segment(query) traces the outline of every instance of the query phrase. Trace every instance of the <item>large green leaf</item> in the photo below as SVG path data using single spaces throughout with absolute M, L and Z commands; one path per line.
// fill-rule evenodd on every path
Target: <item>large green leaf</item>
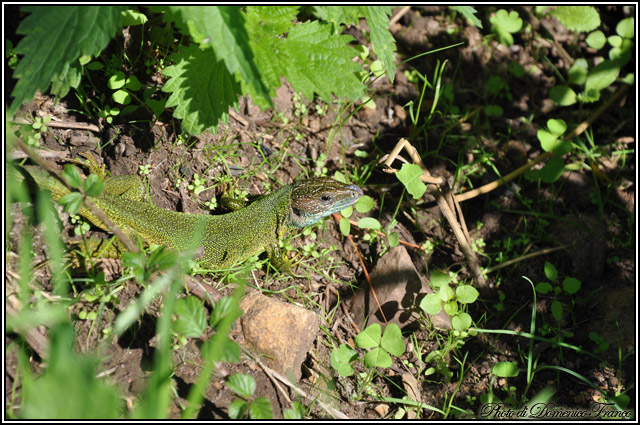
M 10 113 L 14 112 L 22 102 L 30 101 L 37 90 L 46 91 L 55 77 L 59 84 L 59 94 L 64 94 L 71 84 L 77 84 L 78 80 L 74 75 L 68 75 L 74 68 L 75 62 L 83 55 L 94 56 L 100 53 L 114 35 L 120 25 L 122 17 L 121 12 L 127 9 L 123 6 L 22 6 L 22 11 L 31 13 L 19 24 L 16 32 L 25 36 L 16 47 L 15 51 L 23 56 L 13 75 L 18 80 L 12 94 L 14 100 L 10 108 Z
M 238 73 L 254 98 L 262 100 L 263 106 L 271 106 L 268 90 L 264 83 L 264 79 L 256 63 L 256 59 L 250 45 L 249 35 L 246 28 L 244 15 L 239 7 L 235 6 L 170 6 L 151 9 L 166 12 L 165 20 L 172 20 L 185 34 L 190 36 L 203 47 L 209 46 L 214 49 L 217 57 L 223 61 L 231 74 Z
M 316 92 L 323 100 L 331 101 L 333 94 L 353 100 L 360 98 L 364 92 L 364 87 L 355 73 L 361 70 L 361 66 L 352 61 L 357 52 L 348 44 L 353 40 L 350 36 L 333 34 L 330 25 L 315 21 L 302 23 L 289 27 L 286 37 L 281 24 L 266 24 L 274 20 L 274 10 L 250 6 L 247 10 L 247 22 L 254 52 L 264 79 L 270 91 L 270 95 L 275 95 L 275 89 L 281 85 L 280 78 L 284 76 L 296 91 L 302 92 L 307 99 L 312 99 Z
M 193 47 L 183 47 L 179 52 L 170 57 L 176 64 L 166 68 L 162 73 L 169 78 L 162 91 L 172 93 L 167 102 L 166 107 L 176 107 L 174 115 L 178 118 L 183 120 L 182 125 L 184 130 L 192 134 L 199 134 L 208 129 L 214 129 L 220 120 L 225 123 L 228 119 L 228 111 L 230 106 L 236 106 L 240 88 L 224 64 L 217 59 L 213 49 Z
M 390 9 L 377 6 L 370 6 L 365 8 L 366 17 L 370 31 L 373 50 L 377 55 L 379 59 L 384 65 L 388 78 L 392 83 L 394 79 L 394 73 L 396 66 L 394 60 L 394 53 L 396 49 L 395 40 L 387 28 L 389 21 L 389 17 Z

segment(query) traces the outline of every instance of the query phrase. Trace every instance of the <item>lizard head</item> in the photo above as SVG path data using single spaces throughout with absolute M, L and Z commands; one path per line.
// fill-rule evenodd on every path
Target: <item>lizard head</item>
M 354 204 L 363 194 L 362 189 L 355 185 L 348 185 L 327 177 L 318 177 L 294 182 L 292 186 L 291 201 L 291 213 L 290 222 L 293 227 L 303 227 L 314 224 L 323 218 L 350 206 Z

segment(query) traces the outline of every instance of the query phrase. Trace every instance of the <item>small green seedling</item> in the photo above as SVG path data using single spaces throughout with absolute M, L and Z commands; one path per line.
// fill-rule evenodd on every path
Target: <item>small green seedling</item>
M 253 398 L 256 387 L 255 379 L 251 376 L 238 373 L 230 376 L 227 381 L 227 386 L 241 398 L 233 401 L 229 406 L 228 411 L 229 416 L 233 419 L 245 418 L 258 419 L 269 419 L 273 418 L 273 412 L 271 407 L 267 398 L 263 397 Z
M 522 28 L 523 22 L 516 11 L 512 11 L 508 12 L 503 9 L 499 9 L 495 15 L 490 18 L 491 26 L 491 30 L 497 37 L 499 42 L 504 45 L 509 46 L 514 45 L 514 40 L 512 34 L 519 32 Z
M 443 309 L 450 316 L 453 330 L 462 338 L 468 336 L 467 331 L 472 324 L 472 320 L 470 315 L 464 311 L 463 306 L 475 302 L 479 295 L 478 291 L 470 285 L 458 285 L 455 290 L 449 285 L 451 278 L 448 274 L 436 270 L 432 273 L 430 282 L 436 292 L 426 295 L 420 303 L 420 308 L 426 313 L 432 315 L 436 315 Z

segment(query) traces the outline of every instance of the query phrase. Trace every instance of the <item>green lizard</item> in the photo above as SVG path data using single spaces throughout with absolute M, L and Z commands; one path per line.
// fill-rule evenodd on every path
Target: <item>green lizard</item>
M 205 266 L 216 268 L 226 268 L 266 249 L 275 267 L 289 267 L 279 250 L 278 243 L 287 232 L 316 223 L 321 219 L 354 204 L 363 193 L 358 186 L 344 184 L 333 179 L 322 177 L 300 180 L 285 186 L 239 210 L 217 216 L 183 213 L 163 209 L 142 201 L 144 186 L 138 176 L 119 176 L 105 179 L 106 189 L 92 200 L 105 214 L 129 236 L 140 235 L 146 243 L 163 245 L 178 252 L 196 248 L 196 257 Z M 35 166 L 23 166 L 40 188 L 50 191 L 56 201 L 69 192 L 67 188 L 43 169 Z M 108 231 L 105 225 L 84 206 L 78 213 L 101 229 Z M 93 173 L 103 174 L 102 170 L 92 161 L 88 165 Z M 23 180 L 23 175 L 17 175 L 16 180 Z

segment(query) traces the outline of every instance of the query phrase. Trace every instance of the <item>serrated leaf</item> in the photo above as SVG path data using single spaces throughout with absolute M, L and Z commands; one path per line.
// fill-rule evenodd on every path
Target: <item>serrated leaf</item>
M 456 298 L 458 302 L 465 304 L 470 304 L 476 301 L 479 295 L 479 293 L 475 288 L 470 285 L 461 285 L 456 288 Z
M 426 185 L 420 180 L 423 173 L 421 167 L 415 164 L 406 164 L 406 162 L 396 174 L 397 178 L 401 181 L 407 190 L 413 197 L 414 199 L 418 199 L 422 197 L 426 191 Z
M 206 310 L 202 304 L 201 300 L 193 296 L 189 296 L 187 297 L 176 300 L 175 311 L 177 318 L 173 323 L 173 328 L 178 334 L 193 338 L 197 338 L 201 336 L 206 329 L 207 322 L 206 317 Z
M 243 400 L 238 399 L 230 403 L 228 407 L 228 414 L 230 418 L 234 419 L 238 419 L 242 417 L 249 406 L 249 404 Z
M 600 91 L 610 86 L 614 82 L 618 75 L 620 70 L 620 66 L 619 62 L 612 60 L 605 60 L 590 70 L 585 83 L 585 90 L 588 94 L 591 91 Z
M 223 318 L 226 316 L 231 316 L 232 321 L 239 317 L 242 313 L 236 301 L 231 297 L 222 297 L 215 305 L 210 317 L 210 326 L 215 329 Z
M 471 21 L 476 27 L 483 28 L 481 21 L 475 16 L 477 12 L 475 8 L 471 6 L 449 6 L 449 8 L 456 11 L 460 13 L 467 19 Z
M 387 368 L 391 366 L 393 362 L 391 358 L 388 353 L 384 350 L 378 347 L 366 353 L 364 357 L 363 361 L 366 366 L 370 368 L 374 367 Z
M 245 16 L 242 12 L 240 7 L 234 6 L 173 6 L 152 8 L 152 10 L 166 11 L 165 20 L 173 20 L 182 31 L 193 38 L 197 43 L 201 43 L 215 50 L 215 56 L 225 64 L 228 71 L 231 75 L 238 73 L 256 103 L 266 107 L 272 105 L 268 89 L 264 81 L 264 77 L 256 62 L 255 52 L 251 49 L 249 34 L 247 30 Z
M 508 362 L 500 362 L 495 365 L 492 369 L 492 373 L 497 376 L 505 378 L 514 377 L 518 376 L 519 372 L 517 365 L 513 362 Z
M 263 397 L 259 397 L 251 402 L 249 409 L 249 415 L 251 419 L 273 419 L 273 413 L 272 408 L 267 398 Z
M 558 6 L 551 14 L 555 16 L 564 26 L 573 31 L 584 32 L 592 31 L 600 26 L 600 17 L 596 9 L 592 6 Z
M 442 309 L 442 302 L 437 294 L 432 293 L 427 295 L 420 301 L 420 308 L 428 314 L 435 315 L 439 313 Z
M 144 14 L 139 12 L 132 9 L 127 10 L 122 12 L 122 21 L 121 26 L 129 26 L 142 25 L 146 23 L 149 19 Z
M 70 164 L 66 164 L 62 172 L 62 176 L 65 180 L 72 188 L 76 189 L 80 187 L 83 183 L 82 175 L 76 166 Z
M 311 21 L 296 25 L 290 31 L 287 37 L 283 42 L 283 50 L 278 57 L 281 69 L 285 70 L 284 76 L 296 91 L 302 92 L 307 99 L 313 99 L 314 93 L 327 102 L 332 102 L 332 93 L 350 100 L 359 99 L 364 93 L 364 86 L 354 73 L 362 70 L 361 66 L 351 59 L 357 55 L 357 51 L 348 45 L 352 40 L 352 36 L 332 34 L 330 26 Z M 269 60 L 274 60 L 272 55 Z
M 89 196 L 93 196 L 93 197 L 97 196 L 105 189 L 105 185 L 104 181 L 100 179 L 96 174 L 90 174 L 86 179 L 84 183 L 84 192 Z
M 466 313 L 462 312 L 451 318 L 452 329 L 462 332 L 465 331 L 471 326 L 472 322 L 471 316 Z
M 82 200 L 83 202 L 82 194 L 78 192 L 70 192 L 61 197 L 57 202 L 64 207 L 64 211 L 72 215 L 76 214 L 82 206 Z
M 373 50 L 383 64 L 390 82 L 393 84 L 396 66 L 394 61 L 396 48 L 395 40 L 388 29 L 390 8 L 377 6 L 367 6 L 365 9 L 365 15 L 370 32 Z
M 256 384 L 255 379 L 251 376 L 239 373 L 237 373 L 230 376 L 227 381 L 227 385 L 233 392 L 242 397 L 246 398 L 250 398 L 254 393 L 256 388 Z
M 169 57 L 177 64 L 163 69 L 163 74 L 169 78 L 162 91 L 171 93 L 165 107 L 176 107 L 173 115 L 182 120 L 182 128 L 190 134 L 200 134 L 208 129 L 214 129 L 220 121 L 224 122 L 228 121 L 228 111 L 230 106 L 236 106 L 240 88 L 223 63 L 217 59 L 212 49 L 201 49 L 197 47 L 183 47 L 179 52 Z
M 45 92 L 56 75 L 60 79 L 65 79 L 70 65 L 77 61 L 82 55 L 97 56 L 113 37 L 121 22 L 121 12 L 126 10 L 126 6 L 66 6 L 24 6 L 20 9 L 31 14 L 22 20 L 16 32 L 25 36 L 14 49 L 16 53 L 23 55 L 13 75 L 17 82 L 12 94 L 14 100 L 10 107 L 9 114 L 13 113 L 22 103 L 30 101 L 37 90 Z
M 405 351 L 405 345 L 402 337 L 402 333 L 398 325 L 394 323 L 388 324 L 382 337 L 381 343 L 381 347 L 391 354 L 397 357 L 401 356 Z
M 361 348 L 367 349 L 379 346 L 381 339 L 381 327 L 379 323 L 374 323 L 366 328 L 362 331 L 356 336 L 355 341 L 356 345 Z
M 218 362 L 232 362 L 236 363 L 240 361 L 240 346 L 236 342 L 229 339 L 225 339 L 222 345 L 219 350 L 215 350 L 219 352 L 219 356 L 212 356 L 212 360 Z
M 568 106 L 572 105 L 576 103 L 576 94 L 574 90 L 567 86 L 563 85 L 553 86 L 549 92 L 549 96 L 557 105 L 562 106 Z
M 349 5 L 347 6 L 313 6 L 312 10 L 315 16 L 327 22 L 334 23 L 336 28 L 343 24 L 348 25 L 357 25 L 360 18 L 365 16 L 364 10 L 366 6 Z

